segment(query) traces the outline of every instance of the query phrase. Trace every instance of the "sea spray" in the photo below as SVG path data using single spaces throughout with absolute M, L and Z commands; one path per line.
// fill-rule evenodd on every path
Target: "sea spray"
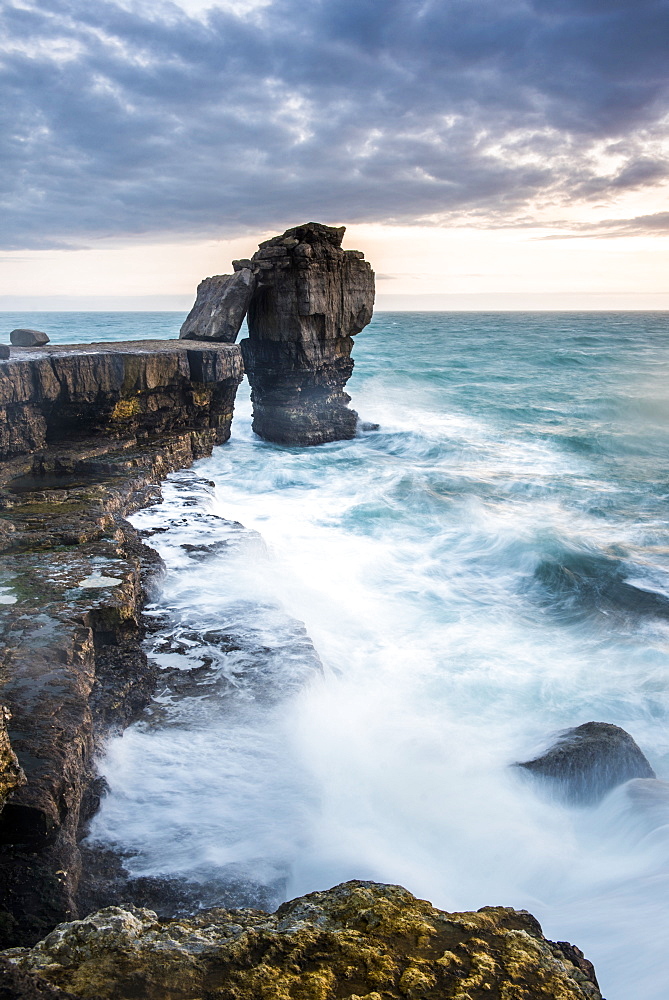
M 111 746 L 102 766 L 112 790 L 93 826 L 94 837 L 125 850 L 132 874 L 172 876 L 226 891 L 237 901 L 267 903 L 356 877 L 398 882 L 442 907 L 467 909 L 497 903 L 531 909 L 551 937 L 575 941 L 593 960 L 608 1000 L 659 1000 L 666 995 L 667 807 L 660 795 L 649 810 L 619 788 L 597 808 L 566 807 L 509 765 L 543 750 L 557 731 L 592 720 L 619 724 L 635 738 L 661 779 L 669 776 L 667 614 L 661 599 L 668 593 L 666 498 L 669 479 L 668 419 L 661 388 L 669 367 L 666 321 L 662 316 L 396 316 L 377 317 L 359 342 L 353 404 L 363 418 L 381 422 L 380 431 L 316 449 L 284 449 L 260 442 L 251 434 L 249 402 L 239 401 L 231 442 L 194 471 L 217 485 L 195 496 L 188 477 L 173 476 L 163 506 L 136 516 L 137 527 L 173 526 L 147 539 L 161 550 L 171 571 L 157 611 L 168 631 L 198 623 L 224 632 L 245 607 L 255 623 L 243 625 L 264 668 L 232 649 L 222 653 L 216 680 L 184 698 L 160 688 L 147 716 Z M 202 523 L 215 524 L 206 543 L 229 539 L 231 518 L 260 533 L 266 545 L 224 546 L 201 560 L 181 546 L 202 544 Z M 319 656 L 288 655 L 287 622 L 303 622 Z

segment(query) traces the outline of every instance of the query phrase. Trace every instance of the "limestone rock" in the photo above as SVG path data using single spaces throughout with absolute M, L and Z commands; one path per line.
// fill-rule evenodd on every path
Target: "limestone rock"
M 255 277 L 250 267 L 236 267 L 234 275 L 222 275 L 206 278 L 198 285 L 196 302 L 181 328 L 180 339 L 207 340 L 221 342 L 234 343 L 237 337 L 255 287 Z M 233 262 L 233 264 L 244 264 L 248 262 Z
M 6 959 L 0 958 L 0 1000 L 73 1000 L 74 996 L 54 987 L 41 977 L 33 973 L 29 973 L 22 970 L 14 963 Z
M 350 356 L 354 337 L 371 321 L 374 297 L 374 273 L 360 251 L 343 251 L 341 245 L 345 230 L 308 222 L 262 244 L 252 260 L 258 283 L 248 311 L 249 338 L 242 342 L 245 367 L 251 384 L 254 409 L 253 429 L 263 438 L 283 444 L 310 445 L 354 437 L 357 415 L 346 407 L 351 398 L 343 391 L 354 366 Z
M 1 811 L 10 793 L 26 783 L 25 775 L 12 748 L 7 729 L 7 725 L 11 717 L 9 710 L 6 706 L 0 704 L 0 811 Z
M 553 746 L 544 753 L 530 761 L 521 762 L 519 766 L 547 780 L 552 788 L 559 797 L 571 803 L 584 805 L 596 803 L 615 787 L 633 778 L 654 778 L 655 774 L 648 761 L 631 736 L 621 728 L 611 724 L 596 722 L 589 722 L 564 732 Z
M 10 341 L 12 345 L 27 347 L 45 346 L 49 342 L 50 338 L 43 332 L 26 328 L 18 328 L 10 332 Z
M 0 364 L 0 461 L 42 450 L 51 441 L 118 438 L 148 440 L 162 434 L 187 429 L 213 434 L 212 445 L 228 439 L 235 391 L 243 373 L 240 347 L 218 344 L 198 344 L 174 340 L 125 342 L 83 345 L 50 345 L 36 354 L 21 348 L 14 349 L 10 361 Z
M 109 907 L 78 922 L 62 924 L 32 949 L 15 949 L 4 954 L 25 974 L 39 975 L 54 987 L 91 1000 L 121 1000 L 140 996 L 146 1000 L 191 1000 L 196 997 L 225 1000 L 405 1000 L 487 1000 L 490 996 L 529 1000 L 602 1000 L 593 972 L 579 950 L 566 943 L 555 944 L 545 939 L 538 923 L 528 912 L 492 906 L 472 913 L 445 913 L 400 887 L 353 880 L 325 892 L 315 892 L 282 905 L 273 915 L 256 910 L 208 910 L 190 919 L 160 921 L 151 910 Z
M 93 764 L 95 747 L 110 728 L 121 729 L 141 711 L 153 691 L 154 675 L 142 646 L 144 635 L 140 614 L 151 578 L 161 565 L 156 552 L 143 544 L 123 516 L 158 499 L 157 482 L 168 473 L 191 464 L 229 436 L 235 395 L 242 373 L 240 347 L 179 341 L 139 342 L 94 345 L 50 345 L 36 353 L 18 346 L 0 367 L 0 576 L 3 581 L 0 622 L 2 700 L 12 712 L 6 729 L 27 781 L 15 787 L 0 814 L 0 939 L 4 944 L 36 941 L 62 920 L 77 917 L 76 893 L 82 864 L 78 841 L 99 799 Z

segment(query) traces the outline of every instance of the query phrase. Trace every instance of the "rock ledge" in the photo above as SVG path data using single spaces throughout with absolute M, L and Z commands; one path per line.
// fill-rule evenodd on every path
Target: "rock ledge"
M 489 906 L 476 912 L 446 914 L 398 886 L 352 881 L 323 892 L 315 892 L 282 905 L 273 915 L 254 910 L 208 910 L 189 920 L 160 921 L 150 909 L 109 907 L 81 921 L 61 925 L 31 950 L 15 949 L 4 954 L 26 974 L 37 974 L 54 987 L 80 997 L 118 1000 L 139 996 L 147 1000 L 191 1000 L 196 997 L 225 1000 L 482 1000 L 492 997 L 525 1000 L 602 1000 L 591 966 L 572 945 L 545 940 L 538 922 L 528 912 Z

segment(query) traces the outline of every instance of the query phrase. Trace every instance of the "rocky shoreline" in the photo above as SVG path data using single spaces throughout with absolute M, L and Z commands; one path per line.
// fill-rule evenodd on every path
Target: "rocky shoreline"
M 78 841 L 99 800 L 93 758 L 108 730 L 125 727 L 141 710 L 151 694 L 155 678 L 142 647 L 144 633 L 140 613 L 153 577 L 161 569 L 158 554 L 144 544 L 124 516 L 159 498 L 158 482 L 170 471 L 186 467 L 229 437 L 235 393 L 243 372 L 239 347 L 227 345 L 196 345 L 167 341 L 13 349 L 10 360 L 0 362 L 0 393 L 5 419 L 0 436 L 0 574 L 3 602 L 0 606 L 0 640 L 3 649 L 0 700 L 7 709 L 2 735 L 4 787 L 11 795 L 0 815 L 0 940 L 3 946 L 36 940 L 60 921 L 78 917 L 76 895 L 82 867 Z

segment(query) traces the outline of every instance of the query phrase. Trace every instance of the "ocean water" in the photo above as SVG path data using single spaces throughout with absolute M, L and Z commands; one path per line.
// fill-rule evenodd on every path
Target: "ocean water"
M 575 942 L 594 963 L 607 1000 L 665 1000 L 669 987 L 669 823 L 668 786 L 621 785 L 598 806 L 565 806 L 513 765 L 547 746 L 557 731 L 592 720 L 619 724 L 634 737 L 662 781 L 669 781 L 669 313 L 499 314 L 385 313 L 356 338 L 350 393 L 361 418 L 381 426 L 350 441 L 302 450 L 264 444 L 251 433 L 248 387 L 241 386 L 230 443 L 165 484 L 163 503 L 132 518 L 169 566 L 162 593 L 149 609 L 149 649 L 162 669 L 157 695 L 142 719 L 112 742 L 100 766 L 111 787 L 91 831 L 93 841 L 121 849 L 134 876 L 181 879 L 206 906 L 215 901 L 267 905 L 353 877 L 398 883 L 446 910 L 497 904 L 528 908 L 550 938 Z M 54 341 L 175 335 L 182 317 L 176 314 L 61 314 Z M 13 325 L 48 326 L 24 314 Z

